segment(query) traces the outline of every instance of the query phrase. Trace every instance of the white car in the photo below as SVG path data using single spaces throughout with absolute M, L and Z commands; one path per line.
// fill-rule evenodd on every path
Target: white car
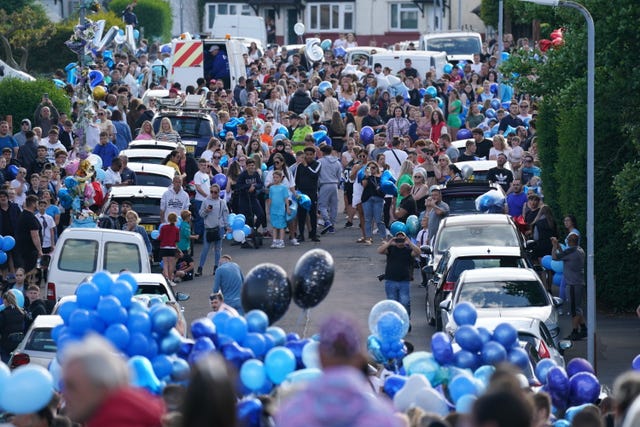
M 453 337 L 458 326 L 455 322 L 453 315 L 456 305 L 462 302 L 472 303 L 475 307 L 479 318 L 502 318 L 505 322 L 514 317 L 526 317 L 539 319 L 545 323 L 554 340 L 558 339 L 560 333 L 556 306 L 562 305 L 562 300 L 556 297 L 552 297 L 546 290 L 537 273 L 533 269 L 505 267 L 506 268 L 491 268 L 467 270 L 461 274 L 454 287 L 454 291 L 440 305 L 443 326 L 443 330 Z
M 10 369 L 14 369 L 20 366 L 32 363 L 39 365 L 47 369 L 52 359 L 56 356 L 57 346 L 51 335 L 52 328 L 64 323 L 62 319 L 59 315 L 39 315 L 34 320 L 24 338 L 13 352 L 9 361 L 9 365 Z
M 128 167 L 136 173 L 136 185 L 142 186 L 159 187 L 163 188 L 165 190 L 172 184 L 172 180 L 176 173 L 175 169 L 169 166 L 147 163 L 132 162 L 128 163 Z
M 163 149 L 169 151 L 177 149 L 178 144 L 173 142 L 141 139 L 139 140 L 134 140 L 129 143 L 128 149 L 150 148 L 151 149 Z
M 129 162 L 149 163 L 161 165 L 166 157 L 171 152 L 165 149 L 149 148 L 137 148 L 133 149 L 129 149 L 123 150 L 119 153 L 127 156 Z

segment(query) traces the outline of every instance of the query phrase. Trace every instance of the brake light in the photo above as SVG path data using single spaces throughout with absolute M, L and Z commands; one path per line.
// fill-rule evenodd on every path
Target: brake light
M 538 349 L 538 354 L 541 359 L 550 358 L 551 356 L 549 351 L 545 343 L 541 339 Z
M 56 301 L 56 296 L 55 283 L 49 282 L 48 284 L 47 282 L 47 287 L 46 296 L 47 300 L 54 301 Z
M 443 285 L 442 290 L 445 291 L 452 292 L 454 289 L 455 282 L 450 281 L 446 281 Z
M 10 369 L 14 369 L 20 366 L 26 365 L 30 363 L 30 358 L 28 354 L 24 353 L 15 353 L 12 357 L 10 367 Z

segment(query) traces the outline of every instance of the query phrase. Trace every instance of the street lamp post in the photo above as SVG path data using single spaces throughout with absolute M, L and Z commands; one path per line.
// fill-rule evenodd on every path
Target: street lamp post
M 588 360 L 595 368 L 595 344 L 596 310 L 594 266 L 594 140 L 594 92 L 595 70 L 595 28 L 592 16 L 584 6 L 576 2 L 567 0 L 522 0 L 541 5 L 552 6 L 563 6 L 579 10 L 586 20 L 587 28 L 587 231 L 587 312 L 587 325 L 588 333 L 587 340 Z

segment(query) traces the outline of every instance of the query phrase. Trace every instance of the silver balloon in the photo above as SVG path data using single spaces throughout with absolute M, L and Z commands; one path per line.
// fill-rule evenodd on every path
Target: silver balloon
M 101 50 L 109 45 L 113 42 L 115 38 L 118 34 L 119 28 L 116 26 L 112 26 L 107 32 L 95 45 L 96 50 Z
M 467 164 L 461 167 L 461 175 L 463 179 L 467 179 L 473 175 L 474 170 L 472 166 Z
M 106 23 L 106 21 L 104 20 L 99 20 L 95 22 L 95 34 L 92 43 L 94 47 L 97 47 L 101 40 L 103 35 Z
M 120 45 L 124 44 L 126 40 L 126 36 L 118 33 L 114 38 L 114 41 L 116 45 Z
M 131 53 L 135 53 L 137 49 L 136 47 L 136 43 L 134 35 L 134 29 L 132 25 L 126 25 L 125 30 L 125 42 Z
M 302 23 L 299 22 L 294 25 L 294 30 L 295 34 L 299 36 L 303 35 L 305 31 L 305 27 L 303 23 Z

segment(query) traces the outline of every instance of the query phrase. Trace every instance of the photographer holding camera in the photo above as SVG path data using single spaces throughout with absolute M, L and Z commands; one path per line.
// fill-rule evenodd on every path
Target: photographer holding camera
M 420 248 L 413 243 L 404 232 L 398 231 L 395 236 L 382 244 L 377 250 L 379 254 L 383 254 L 387 257 L 384 275 L 386 298 L 400 302 L 404 306 L 410 316 L 411 313 L 410 304 L 410 283 L 412 279 L 412 272 L 414 264 L 414 258 L 420 255 Z

